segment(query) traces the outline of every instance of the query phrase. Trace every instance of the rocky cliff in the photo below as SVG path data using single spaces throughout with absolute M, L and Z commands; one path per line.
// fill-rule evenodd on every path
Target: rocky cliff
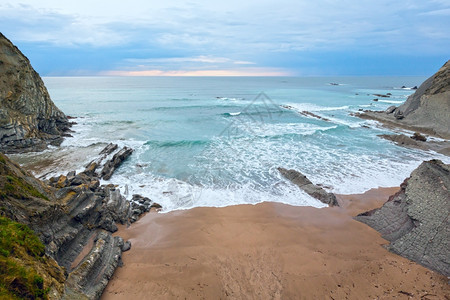
M 57 268 L 58 272 L 45 269 L 39 274 L 44 278 L 43 289 L 49 289 L 49 297 L 53 299 L 98 299 L 117 266 L 121 265 L 121 254 L 132 246 L 128 242 L 124 242 L 122 238 L 111 236 L 117 229 L 116 223 L 126 224 L 137 220 L 140 215 L 154 207 L 160 207 L 149 199 L 135 194 L 132 201 L 127 201 L 113 184 L 100 186 L 98 174 L 90 169 L 78 174 L 73 171 L 67 174 L 52 178 L 46 182 L 42 182 L 0 153 L 0 215 L 29 226 L 38 236 L 45 247 L 45 252 L 50 261 L 54 260 L 58 263 L 50 266 Z M 111 151 L 110 155 L 117 160 L 120 155 Z M 55 278 L 49 274 L 66 274 Z M 112 159 L 106 161 L 105 165 L 111 165 Z M 38 265 L 38 258 L 32 268 Z M 119 153 L 127 152 L 122 148 Z
M 0 33 L 0 151 L 5 153 L 12 152 L 37 151 L 45 149 L 47 144 L 59 145 L 62 141 L 62 137 L 69 128 L 70 124 L 66 116 L 54 105 L 42 80 L 39 75 L 32 67 L 28 59 L 22 54 L 20 50 L 9 41 L 4 35 Z
M 449 218 L 450 198 L 450 166 L 435 159 L 421 164 L 401 186 L 401 190 L 396 194 L 391 196 L 387 202 L 380 208 L 358 215 L 356 219 L 369 225 L 381 233 L 384 238 L 390 241 L 389 250 L 421 264 L 450 277 L 450 222 Z
M 377 120 L 391 126 L 396 126 L 433 135 L 450 140 L 450 61 L 447 61 L 440 69 L 439 71 L 429 78 L 409 97 L 405 103 L 398 107 L 390 107 L 386 112 L 367 112 L 359 115 L 361 118 Z

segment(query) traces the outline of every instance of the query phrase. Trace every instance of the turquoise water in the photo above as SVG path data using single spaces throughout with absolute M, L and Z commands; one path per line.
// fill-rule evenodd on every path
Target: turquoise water
M 163 205 L 166 211 L 202 206 L 219 206 L 266 201 L 274 201 L 297 205 L 324 206 L 319 202 L 312 199 L 280 176 L 276 167 L 294 168 L 308 176 L 313 182 L 323 184 L 328 190 L 339 193 L 359 193 L 375 187 L 399 185 L 421 161 L 433 158 L 448 159 L 438 154 L 401 148 L 376 136 L 389 131 L 378 127 L 376 122 L 361 120 L 349 114 L 360 109 L 384 110 L 391 105 L 400 105 L 413 91 L 399 87 L 419 85 L 425 78 L 417 77 L 263 78 L 209 77 L 49 77 L 43 79 L 56 105 L 68 115 L 76 117 L 74 138 L 67 138 L 60 149 L 52 149 L 43 154 L 30 154 L 22 157 L 25 161 L 37 160 L 52 156 L 60 158 L 59 163 L 40 170 L 38 175 L 48 177 L 74 168 L 79 170 L 96 155 L 105 144 L 111 142 L 132 147 L 136 151 L 109 181 L 116 183 L 129 198 L 134 192 L 146 195 Z M 300 114 L 306 110 L 329 120 L 325 121 Z M 373 101 L 375 93 L 392 93 L 391 97 Z

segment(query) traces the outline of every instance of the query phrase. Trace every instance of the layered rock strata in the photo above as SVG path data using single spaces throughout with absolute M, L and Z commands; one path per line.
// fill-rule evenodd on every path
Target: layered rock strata
M 357 220 L 367 224 L 381 233 L 381 235 L 391 243 L 386 247 L 391 251 L 421 264 L 446 276 L 450 276 L 450 223 L 449 219 L 450 197 L 450 165 L 445 164 L 438 160 L 431 160 L 421 164 L 401 186 L 401 190 L 393 196 L 380 208 L 366 212 L 357 216 Z
M 5 36 L 0 33 L 0 151 L 4 153 L 9 153 L 31 151 L 40 151 L 45 149 L 48 144 L 59 145 L 67 134 L 71 125 L 64 113 L 57 108 L 52 101 L 44 84 L 40 76 L 32 67 L 29 61 L 16 46 L 13 45 Z
M 52 178 L 45 182 L 40 181 L 11 161 L 7 157 L 0 153 L 0 199 L 1 214 L 27 225 L 35 231 L 45 245 L 46 254 L 55 259 L 58 264 L 66 270 L 67 276 L 63 291 L 56 289 L 50 294 L 53 298 L 74 299 L 98 299 L 117 266 L 121 265 L 121 253 L 131 248 L 130 242 L 125 242 L 119 237 L 113 237 L 111 233 L 117 231 L 116 223 L 127 224 L 135 221 L 144 213 L 153 208 L 161 207 L 146 197 L 135 195 L 130 203 L 113 184 L 100 186 L 99 177 L 82 172 L 78 174 L 73 171 L 67 174 Z

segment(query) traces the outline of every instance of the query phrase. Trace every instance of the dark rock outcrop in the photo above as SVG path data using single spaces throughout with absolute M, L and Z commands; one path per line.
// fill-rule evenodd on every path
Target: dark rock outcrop
M 88 175 L 83 172 L 78 174 L 73 171 L 67 174 L 52 178 L 45 183 L 38 180 L 0 153 L 0 213 L 16 221 L 26 224 L 35 231 L 45 245 L 45 252 L 67 271 L 68 275 L 65 285 L 64 293 L 51 292 L 56 298 L 73 299 L 98 299 L 116 267 L 121 264 L 121 253 L 132 246 L 118 237 L 112 237 L 111 233 L 117 230 L 116 223 L 128 224 L 137 220 L 141 215 L 157 205 L 148 198 L 135 195 L 132 202 L 126 200 L 114 185 L 100 186 L 98 177 Z
M 121 149 L 115 153 L 114 152 L 118 149 L 118 145 L 110 143 L 99 153 L 99 157 L 87 164 L 83 173 L 89 176 L 91 176 L 106 179 L 104 180 L 109 180 L 115 171 L 132 153 L 134 150 L 126 146 Z M 114 153 L 113 157 L 104 163 L 102 162 L 105 160 Z M 101 168 L 103 169 L 100 173 L 96 171 Z
M 308 111 L 304 110 L 305 111 L 296 111 L 300 114 L 307 117 L 311 117 L 315 118 L 328 122 L 330 122 L 330 119 L 323 117 Z M 295 110 L 295 108 L 289 105 L 280 105 L 280 107 L 290 110 Z
M 393 134 L 384 134 L 378 136 L 391 141 L 392 141 L 399 145 L 412 148 L 423 149 L 423 150 L 427 149 L 426 145 L 410 137 L 403 134 L 397 134 L 399 135 Z
M 420 134 L 416 133 L 411 136 L 407 136 L 403 134 L 389 134 L 377 135 L 382 138 L 393 142 L 400 146 L 424 150 L 431 150 L 445 155 L 450 156 L 450 141 L 427 141 L 427 138 Z
M 131 204 L 131 210 L 130 219 L 131 223 L 133 223 L 138 220 L 141 215 L 145 213 L 150 211 L 153 208 L 157 209 L 155 210 L 159 210 L 162 208 L 159 204 L 154 202 L 150 199 L 137 194 L 132 195 Z
M 306 176 L 299 172 L 295 170 L 289 170 L 282 168 L 278 168 L 279 172 L 287 179 L 296 185 L 304 191 L 309 195 L 321 201 L 322 202 L 331 206 L 339 206 L 336 197 L 333 193 L 329 193 L 319 186 L 312 183 Z
M 388 98 L 391 96 L 387 94 L 386 95 L 382 94 L 381 94 L 373 94 L 374 96 L 384 98 Z
M 390 241 L 389 250 L 421 264 L 446 276 L 450 276 L 450 226 L 449 219 L 450 197 L 450 165 L 443 164 L 440 160 L 432 160 L 421 164 L 401 186 L 401 190 L 390 198 L 382 207 L 359 215 L 354 218 L 369 225 L 381 233 L 384 238 Z
M 62 299 L 99 299 L 108 282 L 115 270 L 121 263 L 121 256 L 124 245 L 123 239 L 119 237 L 114 237 L 106 231 L 99 231 L 96 236 L 94 241 L 94 245 L 89 252 L 78 265 L 69 275 L 66 281 L 64 294 Z
M 446 139 L 450 139 L 450 68 L 450 61 L 447 61 L 439 71 L 422 83 L 415 93 L 408 97 L 406 102 L 396 108 L 390 107 L 386 112 L 366 112 L 357 116 L 366 119 L 371 119 L 379 121 L 388 126 L 399 127 L 414 131 L 437 136 Z
M 133 150 L 132 149 L 127 147 L 123 147 L 120 151 L 115 154 L 114 155 L 112 159 L 106 162 L 101 172 L 101 177 L 106 180 L 110 179 L 114 171 L 132 154 Z
M 413 139 L 419 141 L 425 142 L 427 141 L 427 137 L 423 135 L 418 132 L 416 132 L 410 137 Z
M 6 153 L 44 150 L 48 144 L 59 145 L 69 129 L 71 125 L 66 116 L 54 105 L 42 80 L 39 75 L 32 67 L 29 61 L 5 36 L 0 33 L 0 151 Z

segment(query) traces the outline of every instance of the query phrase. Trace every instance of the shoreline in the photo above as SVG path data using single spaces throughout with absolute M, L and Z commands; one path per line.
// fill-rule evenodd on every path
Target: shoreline
M 386 250 L 383 246 L 388 243 L 380 234 L 368 226 L 353 219 L 356 214 L 381 206 L 399 187 L 373 189 L 363 194 L 347 195 L 337 195 L 341 206 L 329 208 L 297 207 L 278 203 L 268 202 L 252 205 L 239 205 L 220 208 L 198 208 L 161 214 L 149 213 L 128 228 L 121 226 L 116 234 L 131 241 L 132 247 L 130 251 L 123 253 L 123 267 L 117 269 L 100 299 L 152 298 L 163 299 L 183 298 L 196 299 L 243 299 L 264 299 L 321 298 L 331 296 L 336 299 L 357 298 L 397 297 L 402 298 L 426 296 L 430 299 L 441 299 L 450 293 L 447 278 Z

